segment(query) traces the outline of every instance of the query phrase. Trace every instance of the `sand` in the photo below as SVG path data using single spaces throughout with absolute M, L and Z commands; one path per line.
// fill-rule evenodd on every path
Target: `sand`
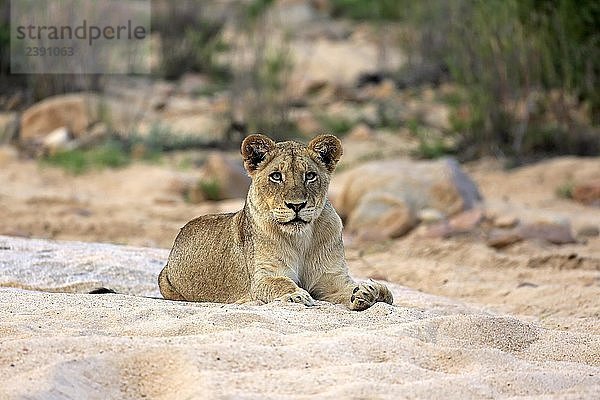
M 489 248 L 478 235 L 463 235 L 447 239 L 425 238 L 417 231 L 395 241 L 366 244 L 345 236 L 348 264 L 352 275 L 387 280 L 395 295 L 395 306 L 379 304 L 360 314 L 323 302 L 312 308 L 294 305 L 226 305 L 177 303 L 144 297 L 158 296 L 156 278 L 179 227 L 200 214 L 237 210 L 242 200 L 191 205 L 173 190 L 173 182 L 192 173 L 169 165 L 134 164 L 124 169 L 98 171 L 73 177 L 60 170 L 40 167 L 34 161 L 3 157 L 0 151 L 0 236 L 0 260 L 0 399 L 27 398 L 133 398 L 419 398 L 598 398 L 600 391 L 600 237 L 593 237 L 561 247 L 531 240 L 499 250 Z M 600 226 L 600 209 L 557 197 L 556 189 L 565 183 L 599 178 L 600 160 L 564 157 L 505 172 L 497 162 L 485 160 L 465 166 L 479 186 L 485 200 L 486 211 L 525 219 L 570 221 L 574 232 L 586 226 Z M 118 295 L 86 295 L 87 290 L 104 285 L 123 293 Z M 93 242 L 108 242 L 148 247 L 128 247 Z M 61 239 L 57 242 L 28 238 Z
M 395 305 L 378 304 L 363 312 L 352 312 L 341 306 L 322 302 L 311 308 L 296 304 L 230 305 L 174 302 L 142 296 L 157 296 L 156 276 L 168 254 L 167 250 L 100 244 L 0 237 L 0 380 L 0 398 L 69 399 L 144 398 L 168 399 L 253 398 L 383 398 L 459 398 L 595 398 L 600 392 L 600 334 L 554 330 L 482 307 L 420 292 L 395 284 L 389 284 L 395 296 Z M 93 295 L 80 293 L 98 285 L 111 286 L 124 294 Z

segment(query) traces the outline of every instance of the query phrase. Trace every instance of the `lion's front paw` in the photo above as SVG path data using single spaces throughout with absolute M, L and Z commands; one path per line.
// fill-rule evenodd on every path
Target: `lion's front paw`
M 350 310 L 362 311 L 368 308 L 377 302 L 384 302 L 389 304 L 393 304 L 393 296 L 386 286 L 377 282 L 371 280 L 371 281 L 360 283 L 353 289 L 350 301 Z
M 293 293 L 289 293 L 279 297 L 273 301 L 277 301 L 299 303 L 303 304 L 307 306 L 314 306 L 314 300 L 311 296 L 306 290 L 300 288 Z

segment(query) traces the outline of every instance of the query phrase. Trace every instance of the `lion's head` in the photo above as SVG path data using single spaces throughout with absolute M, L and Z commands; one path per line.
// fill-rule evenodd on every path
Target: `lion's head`
M 245 138 L 240 148 L 245 168 L 252 180 L 248 198 L 251 206 L 262 221 L 270 223 L 280 228 L 283 232 L 295 234 L 301 232 L 318 218 L 326 203 L 326 196 L 331 175 L 342 154 L 341 142 L 334 135 L 321 135 L 316 137 L 307 145 L 291 141 L 276 143 L 265 135 L 254 134 Z

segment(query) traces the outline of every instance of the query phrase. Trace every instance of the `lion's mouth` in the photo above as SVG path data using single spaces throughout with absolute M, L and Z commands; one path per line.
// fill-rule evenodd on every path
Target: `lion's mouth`
M 298 216 L 295 217 L 295 218 L 289 221 L 282 223 L 282 225 L 299 224 L 305 224 L 309 222 L 302 219 Z

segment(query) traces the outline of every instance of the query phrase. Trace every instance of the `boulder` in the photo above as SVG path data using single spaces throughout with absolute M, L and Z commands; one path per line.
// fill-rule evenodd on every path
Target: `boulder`
M 567 222 L 562 223 L 545 221 L 540 221 L 538 222 L 528 223 L 520 225 L 517 229 L 519 234 L 525 239 L 534 239 L 543 240 L 555 244 L 563 244 L 576 243 L 576 241 L 572 234 L 570 224 Z
M 580 228 L 577 232 L 577 236 L 580 237 L 596 237 L 600 236 L 600 230 L 598 226 L 592 225 L 585 225 Z
M 523 240 L 523 237 L 515 230 L 511 230 L 495 229 L 490 232 L 487 239 L 487 245 L 494 248 L 500 249 Z
M 480 207 L 476 207 L 460 213 L 454 216 L 449 220 L 449 224 L 452 229 L 454 233 L 464 233 L 472 231 L 477 227 L 484 218 L 484 212 Z
M 42 145 L 41 149 L 43 154 L 52 155 L 62 151 L 68 150 L 74 148 L 74 144 L 71 135 L 69 131 L 66 127 L 61 127 L 54 130 L 48 134 L 43 138 Z
M 431 224 L 439 222 L 443 220 L 444 219 L 444 215 L 439 211 L 435 209 L 427 208 L 425 208 L 418 213 L 418 217 L 420 221 L 426 224 Z
M 89 128 L 84 135 L 81 135 L 75 142 L 75 147 L 79 148 L 88 149 L 100 144 L 108 139 L 110 135 L 110 131 L 107 125 L 102 122 L 98 122 Z
M 519 220 L 516 216 L 512 215 L 501 215 L 494 218 L 493 223 L 495 227 L 504 229 L 508 228 L 512 228 L 516 226 L 519 222 Z
M 538 221 L 522 223 L 518 226 L 512 229 L 494 229 L 488 234 L 487 243 L 490 246 L 496 248 L 502 248 L 517 242 L 525 240 L 539 240 L 558 245 L 575 243 L 577 242 L 572 233 L 570 224 L 568 222 Z
M 290 111 L 290 120 L 294 122 L 299 132 L 306 138 L 310 138 L 314 137 L 316 133 L 322 131 L 322 125 L 311 111 L 305 108 L 301 108 Z
M 46 135 L 60 128 L 65 127 L 75 138 L 83 134 L 91 124 L 98 121 L 100 113 L 100 104 L 96 95 L 88 93 L 76 93 L 72 94 L 54 96 L 43 100 L 35 104 L 29 108 L 22 114 L 19 140 L 20 144 L 26 147 L 40 143 Z
M 367 125 L 363 123 L 359 123 L 348 133 L 347 138 L 353 140 L 362 141 L 366 141 L 374 139 L 374 131 Z
M 204 191 L 210 190 L 212 193 L 205 193 L 205 197 L 212 200 L 218 200 L 238 198 L 245 198 L 250 184 L 250 179 L 247 174 L 239 157 L 232 159 L 221 153 L 216 152 L 209 155 L 206 162 L 202 168 L 202 177 L 199 185 L 201 189 L 204 187 Z
M 444 219 L 438 222 L 425 226 L 421 233 L 423 236 L 433 238 L 447 238 L 457 234 L 461 234 L 474 232 L 479 226 L 484 219 L 484 212 L 481 207 L 475 207 L 459 213 L 455 215 L 448 220 Z M 420 215 L 424 213 L 421 212 Z
M 596 179 L 588 182 L 578 184 L 573 187 L 572 192 L 572 197 L 574 200 L 587 205 L 591 205 L 600 206 L 600 179 Z
M 478 203 L 481 197 L 475 183 L 460 168 L 458 163 L 452 158 L 433 161 L 387 160 L 367 163 L 335 176 L 337 191 L 336 195 L 332 200 L 338 212 L 346 221 L 348 231 L 359 236 L 371 237 L 375 236 L 393 238 L 403 235 L 417 224 L 422 211 L 427 209 L 430 214 L 432 209 L 447 217 L 468 210 Z M 463 224 L 472 225 L 478 223 L 483 214 L 479 211 L 471 218 L 463 217 L 464 221 L 455 221 L 456 226 Z
M 295 81 L 306 81 L 303 86 L 310 86 L 315 81 L 349 87 L 355 84 L 360 76 L 367 73 L 373 73 L 382 70 L 389 71 L 396 70 L 404 64 L 405 56 L 400 50 L 391 46 L 386 46 L 386 65 L 378 65 L 377 61 L 380 54 L 381 43 L 377 43 L 369 38 L 370 32 L 355 32 L 351 37 L 344 40 L 338 40 L 321 37 L 315 38 L 300 38 L 290 41 L 290 48 L 291 58 L 295 60 L 292 77 Z

